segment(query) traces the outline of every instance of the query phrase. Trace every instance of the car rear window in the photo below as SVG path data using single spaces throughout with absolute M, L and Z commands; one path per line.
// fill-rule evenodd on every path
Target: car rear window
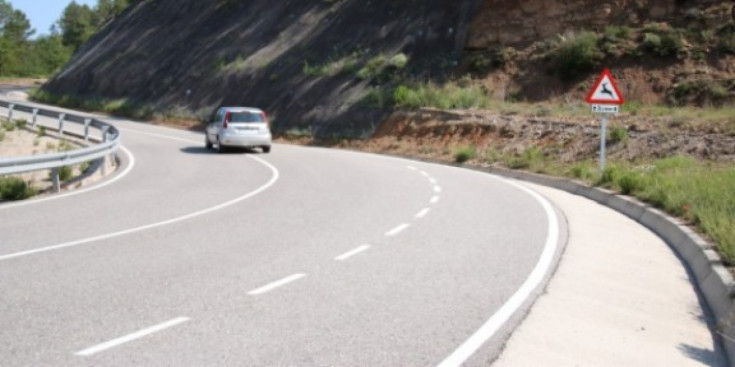
M 252 123 L 265 122 L 262 115 L 263 114 L 251 112 L 231 112 L 231 118 L 230 122 L 236 123 L 240 122 L 241 123 Z

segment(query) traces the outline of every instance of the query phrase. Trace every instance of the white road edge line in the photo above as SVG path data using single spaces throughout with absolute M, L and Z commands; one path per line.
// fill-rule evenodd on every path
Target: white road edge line
M 439 196 L 433 196 L 430 201 L 431 204 L 435 204 L 439 202 L 440 198 Z
M 334 260 L 339 261 L 344 261 L 351 257 L 352 257 L 365 251 L 371 248 L 372 247 L 368 245 L 364 245 L 357 248 L 343 254 L 336 257 L 335 258 Z
M 307 275 L 302 273 L 298 273 L 288 277 L 253 290 L 247 293 L 249 295 L 254 296 L 266 293 L 271 291 L 275 289 L 298 280 L 307 276 Z
M 415 217 L 420 219 L 425 217 L 430 211 L 432 209 L 428 208 L 425 208 L 418 213 L 417 213 Z
M 129 161 L 128 165 L 124 171 L 116 175 L 112 178 L 99 184 L 93 184 L 89 187 L 72 191 L 62 194 L 49 196 L 44 198 L 36 199 L 20 202 L 0 205 L 0 210 L 14 208 L 22 206 L 32 205 L 48 201 L 69 197 L 97 190 L 112 184 L 118 181 L 130 173 L 135 165 L 135 156 L 127 148 L 121 145 L 120 148 L 128 157 Z
M 0 261 L 51 251 L 72 247 L 117 237 L 179 222 L 207 214 L 233 205 L 259 194 L 268 189 L 276 183 L 280 176 L 279 172 L 274 166 L 260 158 L 249 155 L 249 158 L 256 160 L 270 169 L 272 173 L 272 177 L 267 183 L 253 191 L 234 199 L 212 207 L 182 216 L 159 222 L 128 229 L 116 232 L 83 239 L 41 248 L 3 255 L 0 255 Z
M 410 227 L 410 224 L 404 223 L 385 233 L 385 236 L 390 237 L 396 236 L 397 235 L 409 227 Z
M 75 353 L 78 356 L 89 356 L 114 347 L 143 337 L 163 330 L 172 327 L 190 320 L 188 317 L 180 317 L 151 327 L 150 327 L 125 336 L 91 347 Z
M 529 194 L 541 204 L 547 217 L 548 232 L 543 251 L 537 264 L 526 280 L 507 302 L 468 339 L 448 357 L 437 366 L 440 367 L 451 367 L 460 366 L 465 362 L 507 322 L 515 312 L 519 309 L 532 293 L 541 283 L 551 267 L 558 246 L 559 226 L 559 221 L 553 208 L 547 200 L 537 193 L 513 181 L 503 180 Z

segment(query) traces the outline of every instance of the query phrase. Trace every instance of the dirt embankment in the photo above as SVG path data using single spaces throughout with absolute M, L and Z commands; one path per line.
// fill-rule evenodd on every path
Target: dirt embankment
M 453 160 L 457 150 L 466 147 L 473 147 L 482 152 L 491 152 L 500 156 L 513 156 L 522 154 L 530 149 L 539 149 L 542 154 L 567 162 L 575 162 L 598 158 L 600 133 L 599 120 L 593 117 L 560 119 L 540 117 L 531 118 L 517 115 L 505 115 L 484 111 L 444 111 L 432 109 L 423 109 L 418 111 L 399 111 L 394 113 L 377 128 L 374 137 L 363 143 L 354 142 L 350 144 L 369 150 L 448 160 Z M 703 159 L 735 163 L 735 134 L 723 132 L 709 126 L 695 127 L 679 126 L 672 119 L 643 119 L 627 114 L 614 119 L 608 130 L 608 153 L 611 158 L 632 161 L 660 158 L 676 155 L 685 155 Z

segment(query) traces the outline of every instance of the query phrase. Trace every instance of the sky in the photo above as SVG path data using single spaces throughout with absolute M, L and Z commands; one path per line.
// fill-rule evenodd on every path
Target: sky
M 36 31 L 35 37 L 48 34 L 51 26 L 54 23 L 60 18 L 63 10 L 73 0 L 5 0 L 11 4 L 14 9 L 23 11 L 31 23 L 31 25 Z M 86 4 L 90 6 L 94 6 L 98 0 L 75 0 L 79 4 Z

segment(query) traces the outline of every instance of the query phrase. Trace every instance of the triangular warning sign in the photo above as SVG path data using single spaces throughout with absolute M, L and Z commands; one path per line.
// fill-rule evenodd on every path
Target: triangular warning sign
M 586 98 L 587 103 L 592 104 L 624 104 L 625 102 L 622 94 L 619 89 L 615 80 L 607 67 L 598 79 L 595 85 Z

